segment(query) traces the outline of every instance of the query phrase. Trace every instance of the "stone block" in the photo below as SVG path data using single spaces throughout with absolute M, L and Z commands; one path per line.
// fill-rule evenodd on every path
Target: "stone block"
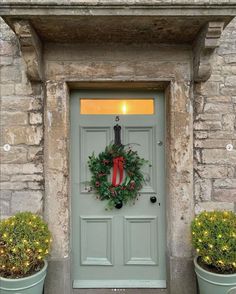
M 232 99 L 231 100 L 231 96 L 219 95 L 218 96 L 214 96 L 208 97 L 206 98 L 206 102 L 213 103 L 221 102 L 224 103 L 230 103 Z
M 38 126 L 16 126 L 14 127 L 5 127 L 3 131 L 3 139 L 2 139 L 5 144 L 11 144 L 16 145 L 21 144 L 34 145 L 38 145 L 40 144 L 43 137 L 43 128 Z
M 27 149 L 23 147 L 18 147 L 12 146 L 14 147 L 11 147 L 10 151 L 5 151 L 1 146 L 0 151 L 1 164 L 2 163 L 10 163 L 8 164 L 17 163 L 26 163 L 27 161 Z
M 197 114 L 195 117 L 195 121 L 221 121 L 222 116 L 221 114 L 211 113 L 204 113 L 200 114 Z
M 196 131 L 195 129 L 194 133 L 195 139 L 204 139 L 208 138 L 208 132 L 204 131 Z
M 8 215 L 10 212 L 10 200 L 5 199 L 1 199 L 0 197 L 0 216 L 4 215 Z
M 196 95 L 194 99 L 194 109 L 195 113 L 201 113 L 203 112 L 205 100 L 203 96 L 199 95 Z
M 227 76 L 225 79 L 225 86 L 228 87 L 235 87 L 236 85 L 236 76 Z
M 232 131 L 234 131 L 235 121 L 235 114 L 224 114 L 222 117 L 222 122 L 223 130 Z
M 199 201 L 210 201 L 211 199 L 212 188 L 212 184 L 211 179 L 201 179 L 197 177 L 195 177 L 195 189 L 194 194 L 195 192 L 195 199 Z
M 220 202 L 227 202 L 231 203 L 235 202 L 236 204 L 236 189 L 214 189 L 213 194 L 213 199 Z
M 232 164 L 236 162 L 236 150 L 234 150 L 230 152 L 226 150 L 216 149 L 204 149 L 206 150 L 202 150 L 202 157 L 203 163 L 210 164 Z
M 219 95 L 219 82 L 210 82 L 208 81 L 204 83 L 201 83 L 200 88 L 200 92 L 202 95 L 211 96 L 215 96 Z
M 12 213 L 15 213 L 19 211 L 30 211 L 34 213 L 41 213 L 43 204 L 42 202 L 43 198 L 43 195 L 41 191 L 17 191 L 12 193 L 12 197 L 11 208 Z
M 0 182 L 0 189 L 5 190 L 22 190 L 27 188 L 27 183 L 21 182 Z
M 195 149 L 193 155 L 194 155 L 194 159 L 197 163 L 201 163 L 202 159 L 201 158 L 201 150 L 197 149 Z
M 211 121 L 198 121 L 194 122 L 194 129 L 197 130 L 221 130 L 222 128 L 221 122 L 219 121 L 215 121 L 209 120 Z
M 225 148 L 226 146 L 230 141 L 225 139 L 206 139 L 204 140 L 195 140 L 194 142 L 194 146 L 197 148 L 215 149 L 216 148 Z
M 229 143 L 230 143 L 232 139 L 236 139 L 236 133 L 231 131 L 221 130 L 217 131 L 208 131 L 208 138 L 211 139 L 225 139 L 229 141 Z
M 1 83 L 2 82 L 9 82 L 11 81 L 16 82 L 20 82 L 22 79 L 22 75 L 19 67 L 15 66 L 14 66 L 8 65 L 10 66 L 5 66 L 0 68 Z
M 204 112 L 213 113 L 231 113 L 233 112 L 233 108 L 232 104 L 220 103 L 206 103 L 204 107 Z
M 214 180 L 213 184 L 214 188 L 219 188 L 232 189 L 236 189 L 236 179 L 231 179 L 228 178 L 224 179 Z M 235 197 L 235 201 L 236 203 L 236 199 Z
M 1 174 L 11 175 L 26 174 L 35 174 L 39 173 L 39 174 L 43 173 L 43 168 L 42 164 L 38 164 L 36 165 L 32 163 L 28 163 L 24 164 L 1 164 L 0 169 L 1 167 Z
M 234 203 L 232 202 L 222 202 L 211 201 L 207 202 L 198 202 L 195 206 L 195 213 L 198 214 L 203 211 L 207 211 L 222 210 L 234 211 Z
M 1 39 L 0 42 L 0 55 L 3 56 L 9 56 L 11 57 L 16 55 L 19 54 L 19 48 L 15 37 L 13 40 L 12 37 L 9 41 L 5 41 Z
M 1 199 L 5 199 L 9 200 L 11 198 L 12 192 L 13 191 L 7 190 L 0 190 L 0 197 Z
M 0 65 L 4 66 L 7 65 L 12 65 L 13 61 L 13 57 L 11 56 L 1 56 L 0 61 Z
M 236 55 L 229 55 L 225 57 L 225 60 L 226 64 L 232 64 L 236 63 Z
M 24 95 L 22 96 L 31 95 L 33 93 L 32 88 L 30 83 L 16 83 L 15 86 L 15 94 L 18 95 Z
M 40 162 L 43 160 L 43 146 L 30 146 L 28 149 L 28 159 L 29 161 Z
M 10 83 L 4 83 L 6 84 L 1 84 L 0 86 L 0 90 L 1 96 L 9 95 L 13 95 L 15 90 L 14 88 L 14 84 Z
M 10 181 L 10 176 L 8 175 L 1 174 L 0 179 L 0 181 L 4 182 L 9 181 Z
M 43 182 L 38 182 L 34 181 L 36 182 L 28 182 L 28 189 L 33 190 L 44 190 L 44 187 Z
M 233 176 L 233 172 L 234 172 L 233 168 L 227 167 L 227 166 L 209 165 L 202 165 L 198 164 L 200 165 L 195 166 L 195 170 L 198 175 L 202 178 L 210 179 L 215 178 L 225 178 L 229 176 Z
M 15 175 L 11 176 L 11 181 L 14 182 L 42 182 L 43 180 L 43 174 L 26 174 L 22 175 Z
M 3 125 L 10 126 L 14 125 L 16 126 L 23 125 L 27 125 L 28 121 L 28 116 L 26 112 L 12 112 L 2 111 L 1 114 L 0 124 Z
M 35 110 L 41 110 L 42 108 L 42 99 L 40 98 L 25 97 L 17 96 L 3 96 L 1 100 L 1 110 L 4 111 L 23 111 L 23 112 Z
M 42 124 L 43 120 L 42 113 L 38 112 L 36 113 L 32 112 L 31 114 L 30 112 L 29 120 L 31 125 L 33 125 Z
M 236 90 L 236 87 L 222 87 L 220 91 L 221 94 L 224 95 L 230 95 L 230 96 L 235 94 Z

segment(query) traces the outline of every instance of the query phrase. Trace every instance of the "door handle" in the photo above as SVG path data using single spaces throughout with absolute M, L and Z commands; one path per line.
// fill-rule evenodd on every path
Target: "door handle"
M 150 199 L 151 203 L 156 203 L 157 201 L 157 200 L 156 196 L 151 196 Z
M 155 203 L 157 202 L 157 197 L 155 196 L 151 196 L 150 198 L 150 202 L 154 204 Z M 161 205 L 159 201 L 158 205 L 160 206 Z

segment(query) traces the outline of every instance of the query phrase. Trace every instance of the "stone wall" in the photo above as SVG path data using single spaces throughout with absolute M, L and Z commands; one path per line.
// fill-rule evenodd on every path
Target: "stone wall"
M 26 210 L 30 210 L 34 212 L 42 213 L 43 207 L 44 175 L 43 177 L 43 116 L 42 112 L 43 106 L 43 102 L 40 85 L 30 85 L 25 74 L 25 66 L 20 51 L 17 39 L 13 33 L 1 19 L 0 26 L 0 78 L 1 116 L 0 120 L 1 130 L 1 137 L 0 156 L 1 162 L 0 185 L 1 190 L 0 199 L 0 214 L 2 218 L 6 217 L 18 211 Z M 4 144 L 9 144 L 12 148 L 8 151 L 4 150 Z
M 21 56 L 17 40 L 9 28 L 1 21 L 1 28 L 0 43 L 1 49 L 0 53 L 1 75 L 1 120 L 1 182 L 0 213 L 2 218 L 21 210 L 29 209 L 33 211 L 43 213 L 43 196 L 44 188 L 43 165 L 43 101 L 41 85 L 31 85 L 28 81 L 24 71 L 25 66 Z M 206 83 L 196 84 L 194 92 L 195 120 L 194 125 L 195 171 L 194 175 L 195 183 L 195 190 L 196 212 L 205 209 L 222 208 L 235 209 L 236 195 L 236 172 L 235 167 L 236 151 L 226 151 L 226 145 L 230 143 L 236 148 L 235 120 L 236 102 L 236 21 L 233 21 L 224 32 L 221 40 L 221 44 L 214 58 L 214 67 L 212 76 Z M 11 145 L 10 151 L 4 151 L 3 146 L 7 143 Z
M 194 174 L 195 190 L 196 212 L 206 209 L 206 210 L 214 208 L 235 210 L 236 206 L 236 163 L 236 134 L 235 130 L 236 126 L 236 122 L 235 118 L 236 112 L 236 19 L 228 25 L 223 34 L 220 47 L 217 49 L 217 53 L 214 57 L 214 63 L 212 76 L 206 83 L 196 84 L 194 102 L 195 109 L 194 114 L 195 118 L 194 125 L 194 141 L 195 163 Z M 226 151 L 227 144 L 232 144 L 234 148 L 232 151 Z

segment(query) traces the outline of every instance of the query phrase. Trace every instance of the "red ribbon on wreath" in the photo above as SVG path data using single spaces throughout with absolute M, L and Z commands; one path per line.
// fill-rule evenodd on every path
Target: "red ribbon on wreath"
M 115 187 L 119 186 L 122 183 L 124 171 L 124 161 L 123 157 L 115 157 L 117 158 L 113 158 L 113 170 L 112 185 Z M 119 181 L 117 184 L 117 176 L 119 172 Z

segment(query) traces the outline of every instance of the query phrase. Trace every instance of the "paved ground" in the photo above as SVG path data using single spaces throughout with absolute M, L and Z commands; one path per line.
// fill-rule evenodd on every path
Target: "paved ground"
M 164 289 L 77 289 L 73 291 L 73 294 L 167 294 L 167 291 Z

